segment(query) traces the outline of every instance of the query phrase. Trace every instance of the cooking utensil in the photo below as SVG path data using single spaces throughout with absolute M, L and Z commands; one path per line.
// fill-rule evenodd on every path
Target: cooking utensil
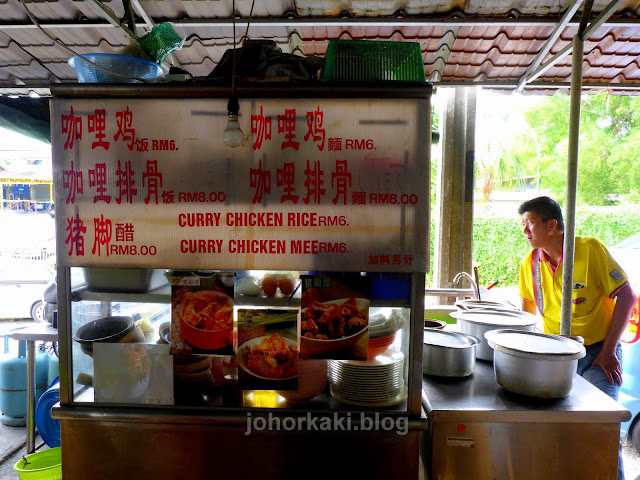
M 120 342 L 136 328 L 133 318 L 128 316 L 109 316 L 88 323 L 79 328 L 74 335 L 74 340 L 79 343 L 83 352 L 88 355 L 93 356 L 93 345 L 98 342 L 115 343 Z
M 492 361 L 494 354 L 493 350 L 488 344 L 484 336 L 486 332 L 499 329 L 512 329 L 529 331 L 533 332 L 538 318 L 526 312 L 506 310 L 492 310 L 476 309 L 469 311 L 463 311 L 451 313 L 451 316 L 457 319 L 461 332 L 481 339 L 475 350 L 476 358 L 481 360 Z
M 447 324 L 445 321 L 434 319 L 425 318 L 424 323 L 424 327 L 426 328 L 442 330 Z
M 472 374 L 475 366 L 476 353 L 475 348 L 481 342 L 479 338 L 461 333 L 425 328 L 423 340 L 423 374 L 445 377 L 464 377 Z
M 477 287 L 478 301 L 481 301 L 480 292 L 480 285 L 479 280 L 478 267 L 474 267 L 474 271 L 475 281 Z
M 573 380 L 576 374 L 578 360 L 586 355 L 586 351 L 583 345 L 574 340 L 562 336 L 508 329 L 488 331 L 485 336 L 489 345 L 494 351 L 494 370 L 497 382 L 504 388 L 518 394 L 542 398 L 563 398 L 571 391 Z
M 457 301 L 453 304 L 459 309 L 464 310 L 487 309 L 512 310 L 520 310 L 512 304 L 508 302 L 485 301 L 479 301 L 476 299 L 466 299 Z

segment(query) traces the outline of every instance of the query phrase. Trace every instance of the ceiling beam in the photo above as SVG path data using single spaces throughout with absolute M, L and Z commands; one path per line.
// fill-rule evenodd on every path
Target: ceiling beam
M 108 23 L 122 30 L 129 38 L 134 39 L 137 37 L 135 31 L 130 30 L 126 25 L 124 25 L 111 9 L 98 0 L 86 0 L 88 5 L 96 14 L 101 16 L 106 19 Z M 42 27 L 44 27 L 43 22 L 39 22 Z
M 518 79 L 510 81 L 490 81 L 458 82 L 452 81 L 432 82 L 433 88 L 477 87 L 491 89 L 503 89 L 511 93 L 518 86 Z M 5 84 L 0 84 L 0 94 L 6 96 L 27 96 L 32 90 L 36 92 L 41 96 L 51 96 L 50 89 L 52 83 L 31 83 L 23 85 Z M 640 83 L 619 83 L 597 82 L 587 82 L 582 85 L 582 90 L 598 90 L 619 91 L 640 92 Z M 570 86 L 570 82 L 535 81 L 527 84 L 525 91 L 546 90 L 569 90 Z
M 455 18 L 427 17 L 395 18 L 376 17 L 368 18 L 349 18 L 315 17 L 311 18 L 252 18 L 250 24 L 255 27 L 333 27 L 337 26 L 350 27 L 376 26 L 381 27 L 440 27 L 463 27 L 467 26 L 490 27 L 502 26 L 507 27 L 537 27 L 546 26 L 553 27 L 558 24 L 558 20 L 547 17 L 536 18 L 470 17 Z M 175 27 L 179 28 L 214 27 L 232 27 L 231 19 L 212 18 L 210 19 L 156 19 L 157 23 L 170 22 Z M 43 20 L 39 22 L 42 27 L 59 28 L 107 28 L 113 26 L 109 22 L 97 20 L 78 21 L 74 22 L 66 21 L 49 21 Z M 635 27 L 640 26 L 640 19 L 609 19 L 599 26 L 620 27 L 628 26 Z M 0 21 L 0 30 L 38 28 L 29 21 Z M 249 20 L 236 19 L 236 27 L 246 27 Z M 567 26 L 579 27 L 580 20 L 575 18 L 568 21 Z M 146 27 L 147 22 L 141 22 L 135 25 L 141 28 Z
M 549 37 L 545 42 L 543 46 L 534 59 L 524 75 L 520 78 L 516 91 L 521 92 L 525 85 L 530 79 L 531 74 L 538 68 L 544 58 L 553 46 L 563 31 L 575 14 L 584 0 L 574 0 L 574 3 L 565 12 L 560 22 L 558 23 Z
M 599 15 L 595 20 L 590 23 L 588 27 L 583 30 L 580 35 L 583 40 L 588 39 L 591 34 L 601 26 L 603 26 L 605 23 L 621 4 L 625 3 L 626 0 L 613 0 Z M 535 80 L 551 68 L 559 61 L 571 53 L 572 48 L 572 44 L 567 44 L 561 51 L 557 53 L 548 61 L 538 68 L 532 73 L 529 76 L 530 81 Z

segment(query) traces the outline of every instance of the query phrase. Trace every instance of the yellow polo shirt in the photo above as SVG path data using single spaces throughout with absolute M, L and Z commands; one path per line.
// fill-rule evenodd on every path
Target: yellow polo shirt
M 575 242 L 572 304 L 572 315 L 571 334 L 582 336 L 587 346 L 605 339 L 609 329 L 617 293 L 629 283 L 626 274 L 612 257 L 604 245 L 597 238 L 575 236 Z M 554 273 L 543 252 L 539 250 L 542 255 L 540 262 L 541 289 L 543 300 L 543 312 L 538 312 L 543 316 L 544 332 L 559 335 L 560 329 L 562 290 L 562 260 Z M 520 297 L 536 303 L 533 274 L 532 250 L 525 256 L 520 265 L 520 279 L 519 283 Z

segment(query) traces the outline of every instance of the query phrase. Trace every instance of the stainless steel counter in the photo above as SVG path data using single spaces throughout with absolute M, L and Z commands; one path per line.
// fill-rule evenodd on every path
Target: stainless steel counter
M 630 412 L 578 375 L 574 378 L 573 387 L 569 395 L 562 399 L 543 399 L 531 398 L 514 394 L 504 389 L 496 382 L 492 363 L 478 360 L 473 375 L 460 379 L 451 379 L 423 376 L 423 389 L 431 407 L 426 408 L 430 422 L 446 421 L 454 417 L 462 421 L 491 422 L 622 422 L 630 419 Z
M 428 478 L 435 480 L 471 479 L 480 480 L 538 480 L 578 478 L 582 480 L 611 479 L 616 477 L 618 456 L 620 423 L 631 417 L 628 411 L 581 377 L 576 375 L 570 395 L 562 399 L 536 399 L 513 394 L 503 388 L 496 382 L 491 362 L 477 361 L 473 376 L 462 379 L 443 379 L 423 376 L 423 403 L 427 412 L 429 428 L 423 452 Z

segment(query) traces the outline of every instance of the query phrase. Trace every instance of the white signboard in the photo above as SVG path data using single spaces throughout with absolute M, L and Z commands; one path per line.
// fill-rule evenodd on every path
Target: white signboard
M 428 238 L 429 142 L 427 100 L 404 99 L 241 99 L 239 120 L 247 141 L 239 148 L 226 147 L 222 140 L 227 121 L 227 99 L 121 99 L 54 100 L 52 111 L 52 133 L 58 238 L 58 261 L 61 266 L 93 266 L 236 270 L 261 269 L 364 271 L 426 271 Z

